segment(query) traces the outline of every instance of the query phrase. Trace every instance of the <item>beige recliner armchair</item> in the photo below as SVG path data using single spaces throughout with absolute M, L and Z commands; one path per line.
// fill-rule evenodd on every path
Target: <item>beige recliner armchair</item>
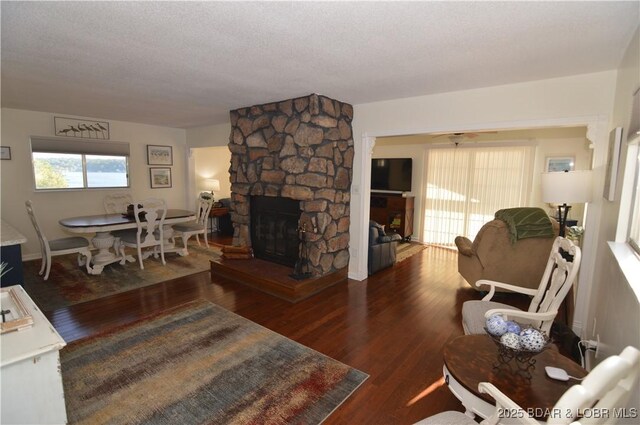
M 493 280 L 532 289 L 538 288 L 554 241 L 554 237 L 540 237 L 521 239 L 511 243 L 509 227 L 503 220 L 495 219 L 485 224 L 481 229 L 473 242 L 462 236 L 456 237 L 455 242 L 458 249 L 458 271 L 473 288 L 479 291 L 487 290 L 485 288 L 477 288 L 474 283 L 481 279 Z M 550 217 L 556 237 L 559 231 L 559 223 Z

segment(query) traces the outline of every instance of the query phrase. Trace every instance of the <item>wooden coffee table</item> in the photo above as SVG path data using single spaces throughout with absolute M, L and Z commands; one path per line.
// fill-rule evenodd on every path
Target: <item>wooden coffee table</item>
M 545 375 L 545 366 L 552 366 L 562 368 L 571 376 L 579 378 L 586 376 L 587 371 L 570 359 L 557 352 L 553 346 L 544 350 L 532 358 L 535 362 L 532 366 L 514 359 L 500 365 L 498 345 L 487 335 L 464 335 L 451 340 L 444 348 L 444 362 L 443 373 L 450 390 L 462 403 L 466 410 L 465 414 L 473 418 L 476 414 L 485 419 L 495 412 L 495 402 L 489 395 L 479 393 L 477 385 L 481 382 L 490 382 L 536 419 L 544 420 L 558 400 L 577 380 L 570 380 L 565 382 L 553 380 Z

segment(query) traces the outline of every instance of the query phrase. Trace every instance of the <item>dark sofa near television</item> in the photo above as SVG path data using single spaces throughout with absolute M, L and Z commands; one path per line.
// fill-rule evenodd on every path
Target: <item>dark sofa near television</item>
M 375 221 L 371 220 L 369 224 L 369 237 L 368 260 L 368 274 L 371 275 L 382 269 L 392 266 L 396 261 L 396 252 L 398 243 L 402 239 L 400 235 L 394 233 L 386 235 L 382 226 Z

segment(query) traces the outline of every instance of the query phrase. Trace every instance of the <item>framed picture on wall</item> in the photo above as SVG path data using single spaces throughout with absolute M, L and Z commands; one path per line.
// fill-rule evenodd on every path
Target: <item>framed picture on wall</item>
M 105 121 L 97 121 L 80 119 L 63 117 L 54 117 L 54 131 L 56 136 L 76 137 L 81 138 L 98 139 L 102 139 L 106 140 L 110 138 L 109 129 L 109 123 Z
M 167 167 L 151 167 L 150 170 L 150 176 L 151 188 L 172 188 L 171 169 Z
M 11 160 L 11 148 L 7 146 L 0 146 L 0 159 L 3 160 Z
M 545 172 L 556 172 L 573 171 L 575 164 L 575 157 L 567 156 L 561 157 L 547 157 L 546 166 Z
M 147 145 L 147 155 L 148 165 L 173 165 L 172 152 L 172 146 Z

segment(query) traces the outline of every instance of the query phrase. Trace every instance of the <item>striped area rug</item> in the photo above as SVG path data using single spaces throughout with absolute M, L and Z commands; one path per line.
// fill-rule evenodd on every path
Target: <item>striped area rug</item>
M 99 424 L 103 423 L 124 424 L 319 424 L 366 380 L 368 375 L 308 348 L 209 302 L 196 301 L 97 336 L 71 343 L 61 351 L 61 365 L 69 423 Z
M 402 243 L 398 245 L 396 252 L 396 262 L 401 262 L 422 251 L 427 248 L 427 245 L 415 242 L 409 243 Z

